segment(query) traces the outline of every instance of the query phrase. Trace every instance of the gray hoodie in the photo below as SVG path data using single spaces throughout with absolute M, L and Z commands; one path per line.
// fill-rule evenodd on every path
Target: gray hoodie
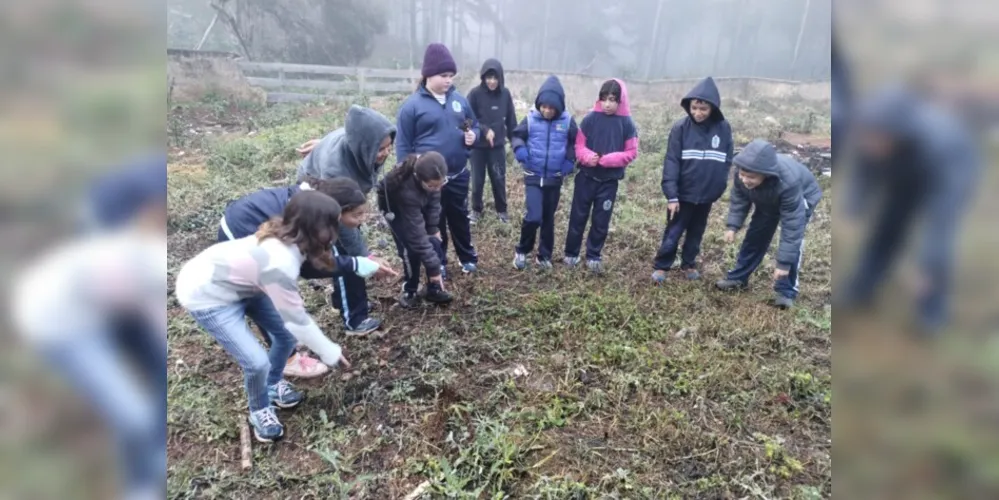
M 777 254 L 777 267 L 786 271 L 796 262 L 807 222 L 806 207 L 815 207 L 821 199 L 822 191 L 812 173 L 803 165 L 787 155 L 778 155 L 773 145 L 763 139 L 754 139 L 732 161 L 738 168 L 766 175 L 767 179 L 754 189 L 748 189 L 735 171 L 730 197 L 730 204 L 727 225 L 731 230 L 739 230 L 743 225 L 751 207 L 755 205 L 755 212 L 780 217 L 781 234 Z
M 372 109 L 353 105 L 348 111 L 344 127 L 338 129 L 326 135 L 300 164 L 297 171 L 299 177 L 306 175 L 323 179 L 339 177 L 347 177 L 356 181 L 364 193 L 368 194 L 374 186 L 384 165 L 375 163 L 380 143 L 387 137 L 395 138 L 396 128 L 385 116 Z M 349 230 L 345 229 L 341 231 L 340 242 L 350 256 L 366 256 L 368 251 L 359 230 Z

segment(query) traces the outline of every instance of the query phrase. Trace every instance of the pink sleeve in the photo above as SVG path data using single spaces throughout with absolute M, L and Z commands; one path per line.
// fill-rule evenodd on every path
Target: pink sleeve
M 580 163 L 585 164 L 587 160 L 596 154 L 596 153 L 586 147 L 586 138 L 581 127 L 577 129 L 575 147 L 576 161 Z
M 638 145 L 639 141 L 637 136 L 627 140 L 625 143 L 625 151 L 606 154 L 600 158 L 599 165 L 608 168 L 622 168 L 627 166 L 636 159 L 638 152 Z

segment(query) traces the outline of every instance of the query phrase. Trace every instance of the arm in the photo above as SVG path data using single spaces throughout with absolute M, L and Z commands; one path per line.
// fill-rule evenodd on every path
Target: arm
M 322 279 L 339 277 L 349 273 L 356 273 L 357 269 L 357 262 L 355 258 L 347 256 L 334 256 L 335 269 L 331 270 L 322 270 L 317 268 L 307 259 L 301 266 L 299 276 L 304 279 Z
M 805 203 L 801 190 L 798 186 L 784 188 L 780 195 L 780 216 L 781 234 L 777 252 L 777 269 L 787 270 L 797 262 L 800 248 L 803 239 L 807 221 Z
M 606 168 L 621 168 L 626 167 L 637 158 L 638 153 L 639 139 L 633 123 L 629 121 L 627 126 L 626 135 L 629 138 L 625 140 L 624 151 L 611 153 L 602 156 L 599 161 L 599 165 Z
M 436 234 L 439 230 L 429 214 L 424 218 L 423 207 L 411 203 L 407 203 L 398 208 L 397 216 L 401 215 L 403 219 L 397 226 L 399 236 L 403 241 L 406 248 L 419 256 L 427 271 L 428 277 L 435 277 L 440 275 L 441 262 L 429 239 L 431 234 Z M 430 212 L 435 210 L 439 214 L 440 210 L 439 193 L 435 202 L 431 204 Z M 432 207 L 436 204 L 436 209 Z
M 723 140 L 726 140 L 728 144 L 726 152 L 726 164 L 730 169 L 734 158 L 734 140 L 733 138 L 730 124 L 725 120 L 725 124 L 724 135 Z
M 364 240 L 363 234 L 359 228 L 350 229 L 342 226 L 339 236 L 339 241 L 346 254 L 352 256 L 368 256 L 370 252 Z
M 730 204 L 726 224 L 727 228 L 734 231 L 738 231 L 744 224 L 749 212 L 752 203 L 746 194 L 743 187 L 738 179 L 738 172 L 733 172 L 733 179 L 730 191 Z
M 517 127 L 516 114 L 516 108 L 513 101 L 512 95 L 507 88 L 505 91 L 507 98 L 506 127 L 508 137 L 506 138 L 512 142 L 513 138 L 513 130 Z
M 471 106 L 469 105 L 467 99 L 464 106 L 466 120 L 467 119 L 472 120 L 472 125 L 470 129 L 475 135 L 476 139 L 482 136 L 480 125 L 478 121 L 477 117 Z
M 669 133 L 667 150 L 664 157 L 662 181 L 661 184 L 662 190 L 668 201 L 668 202 L 678 202 L 678 185 L 680 173 L 680 167 L 682 155 L 682 127 L 675 125 Z
M 279 268 L 261 269 L 260 280 L 263 292 L 270 298 L 290 333 L 317 354 L 323 362 L 331 366 L 338 364 L 342 356 L 342 350 L 340 346 L 327 338 L 306 311 L 304 302 L 299 292 L 296 273 L 298 269 L 292 270 Z
M 575 168 L 576 156 L 575 147 L 566 147 L 566 157 L 562 167 L 562 175 L 565 176 L 571 175 Z M 570 144 L 574 144 L 579 131 L 574 119 L 575 118 L 571 118 L 569 128 L 567 135 L 569 145 Z
M 586 118 L 585 118 L 577 131 L 575 145 L 575 155 L 577 162 L 584 163 L 597 154 L 585 146 L 587 140 L 584 132 L 581 126 L 585 126 Z
M 425 222 L 427 234 L 432 235 L 437 233 L 440 231 L 439 226 L 441 207 L 440 198 L 441 196 L 439 191 L 431 194 L 430 199 L 425 214 Z
M 410 102 L 406 102 L 400 109 L 397 118 L 397 131 L 395 140 L 396 152 L 396 156 L 399 162 L 402 162 L 408 155 L 416 152 L 414 147 L 416 115 L 414 107 Z
M 527 118 L 525 118 L 514 128 L 510 129 L 510 141 L 512 150 L 516 151 L 517 148 L 521 147 L 525 147 L 528 139 L 528 131 Z

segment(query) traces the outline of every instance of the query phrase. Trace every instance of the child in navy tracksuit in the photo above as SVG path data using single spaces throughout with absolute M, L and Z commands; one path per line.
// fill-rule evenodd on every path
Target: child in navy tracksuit
M 680 269 L 686 271 L 686 278 L 692 280 L 700 278 L 695 263 L 713 203 L 721 197 L 725 190 L 733 153 L 733 140 L 730 126 L 722 113 L 720 95 L 712 77 L 707 77 L 695 86 L 680 102 L 688 115 L 674 123 L 670 133 L 663 167 L 662 190 L 668 201 L 668 217 L 661 244 L 654 261 L 653 279 L 657 284 L 663 282 L 676 257 L 680 238 L 686 232 L 681 259 Z
M 474 113 L 465 98 L 451 84 L 457 71 L 455 62 L 447 48 L 443 44 L 434 43 L 427 46 L 422 68 L 423 78 L 416 92 L 408 97 L 399 110 L 397 120 L 396 159 L 405 159 L 408 155 L 436 151 L 445 158 L 447 165 L 446 183 L 441 194 L 440 235 L 442 239 L 441 243 L 446 255 L 449 225 L 455 249 L 464 273 L 474 273 L 477 268 L 478 257 L 472 242 L 467 206 L 469 187 L 469 175 L 467 164 L 471 148 L 480 132 Z M 442 265 L 442 272 L 446 272 L 446 260 Z
M 572 173 L 576 156 L 574 146 L 578 130 L 574 118 L 565 109 L 565 93 L 557 77 L 552 75 L 543 83 L 535 100 L 535 107 L 513 132 L 512 146 L 517 160 L 522 166 L 524 171 L 526 213 L 522 224 L 520 241 L 517 246 L 513 265 L 518 269 L 525 269 L 527 255 L 533 250 L 538 229 L 541 229 L 541 239 L 535 263 L 539 268 L 551 268 L 551 258 L 554 245 L 554 220 L 559 201 L 563 178 Z
M 472 175 L 472 212 L 470 220 L 474 224 L 481 218 L 483 210 L 483 195 L 486 173 L 489 176 L 497 215 L 501 222 L 507 223 L 506 162 L 505 141 L 512 139 L 511 134 L 517 125 L 515 108 L 511 92 L 504 86 L 504 72 L 501 62 L 492 58 L 485 61 L 480 72 L 481 84 L 469 91 L 468 100 L 474 113 L 480 123 L 481 135 L 471 155 Z
M 587 243 L 586 253 L 587 265 L 592 272 L 602 273 L 601 252 L 606 239 L 619 182 L 624 176 L 624 169 L 637 158 L 639 141 L 636 127 L 631 118 L 627 90 L 624 82 L 618 79 L 605 81 L 599 92 L 599 98 L 591 112 L 582 120 L 575 141 L 576 160 L 579 164 L 579 173 L 576 177 L 569 225 L 566 238 L 564 263 L 573 268 L 579 263 L 584 229 L 592 211 L 592 221 Z

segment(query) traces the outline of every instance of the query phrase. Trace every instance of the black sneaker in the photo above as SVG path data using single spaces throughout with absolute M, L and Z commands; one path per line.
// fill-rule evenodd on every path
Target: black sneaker
M 440 305 L 449 303 L 453 301 L 453 296 L 449 293 L 443 290 L 438 286 L 429 285 L 426 289 L 425 300 L 431 303 Z
M 504 213 L 499 213 L 498 216 L 499 220 L 504 224 L 510 223 L 509 222 L 509 218 L 507 213 L 503 212 Z
M 685 274 L 685 278 L 688 280 L 695 281 L 700 279 L 701 275 L 697 269 L 684 269 Z
M 419 305 L 420 299 L 416 292 L 403 292 L 398 300 L 400 306 L 407 309 L 411 309 L 416 307 Z
M 482 215 L 482 213 L 477 211 L 473 211 L 469 214 L 468 218 L 471 225 L 475 225 L 481 219 Z
M 742 290 L 748 288 L 748 283 L 742 282 L 742 281 L 727 279 L 728 278 L 716 281 L 715 285 L 718 289 L 726 291 L 738 290 Z
M 356 327 L 345 327 L 345 336 L 364 336 L 376 330 L 381 326 L 382 322 L 381 320 L 373 317 L 368 317 L 357 325 Z
M 789 309 L 793 306 L 794 300 L 788 297 L 778 294 L 774 298 L 774 306 L 780 309 L 784 310 Z

